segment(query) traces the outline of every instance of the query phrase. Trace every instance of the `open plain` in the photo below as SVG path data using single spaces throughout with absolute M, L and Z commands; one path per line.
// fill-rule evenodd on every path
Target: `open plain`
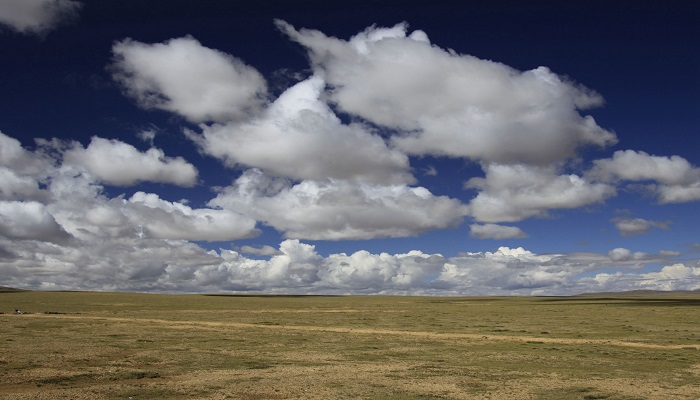
M 248 296 L 191 295 L 79 292 L 0 292 L 0 399 L 587 399 L 700 399 L 700 294 L 638 294 L 532 298 L 517 297 Z

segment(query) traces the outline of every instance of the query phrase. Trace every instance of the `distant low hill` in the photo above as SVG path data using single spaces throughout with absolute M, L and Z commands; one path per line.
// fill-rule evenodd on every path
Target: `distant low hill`
M 615 292 L 608 292 L 586 293 L 577 296 L 597 296 L 595 297 L 604 296 L 623 297 L 630 296 L 672 296 L 695 295 L 700 295 L 700 290 L 695 290 L 691 291 L 689 290 L 667 291 L 641 290 L 631 290 L 633 291 Z
M 10 287 L 0 286 L 0 293 L 11 292 L 23 292 L 27 290 L 22 289 L 12 288 Z

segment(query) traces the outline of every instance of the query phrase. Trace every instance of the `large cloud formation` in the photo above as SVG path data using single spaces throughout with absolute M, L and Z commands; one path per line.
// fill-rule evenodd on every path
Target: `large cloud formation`
M 606 290 L 655 289 L 700 289 L 700 268 L 691 264 L 672 263 L 657 272 L 638 274 L 631 272 L 648 263 L 665 263 L 679 254 L 669 251 L 652 254 L 617 247 L 608 253 L 535 254 L 522 248 L 501 248 L 493 252 L 464 253 L 451 257 L 414 250 L 399 254 L 359 252 L 320 255 L 313 246 L 292 238 L 282 242 L 277 249 L 244 247 L 240 250 L 269 259 L 249 258 L 233 250 L 208 251 L 192 241 L 228 241 L 254 236 L 258 218 L 293 237 L 318 235 L 324 237 L 355 238 L 382 236 L 398 236 L 454 223 L 463 212 L 461 203 L 445 197 L 438 197 L 419 187 L 373 185 L 355 186 L 346 181 L 327 181 L 325 186 L 310 180 L 293 185 L 284 178 L 272 178 L 255 169 L 246 171 L 232 186 L 222 189 L 207 208 L 192 208 L 183 203 L 166 201 L 156 194 L 138 191 L 129 198 L 105 196 L 101 180 L 89 173 L 84 165 L 64 159 L 75 150 L 88 151 L 74 144 L 40 140 L 34 150 L 26 150 L 18 141 L 0 133 L 3 156 L 0 165 L 31 186 L 30 196 L 4 188 L 0 192 L 13 198 L 0 200 L 0 269 L 4 285 L 38 289 L 68 289 L 203 292 L 247 291 L 275 293 L 352 293 L 474 295 L 505 294 L 562 294 Z M 475 237 L 521 237 L 522 231 L 510 227 L 488 224 L 471 226 Z M 123 154 L 138 163 L 147 153 L 130 149 Z M 306 211 L 313 210 L 317 218 L 304 218 Z M 165 163 L 161 168 L 181 168 Z M 618 268 L 618 273 L 599 272 Z
M 216 158 L 227 168 L 232 180 L 197 206 L 144 188 L 171 185 L 188 189 L 202 182 L 199 170 L 186 159 L 154 147 L 154 132 L 141 132 L 140 137 L 151 146 L 147 150 L 119 140 L 94 136 L 89 143 L 37 138 L 33 149 L 0 132 L 0 271 L 4 285 L 42 289 L 76 289 L 208 292 L 247 291 L 302 293 L 467 294 L 563 294 L 607 290 L 700 288 L 700 268 L 692 262 L 678 263 L 674 251 L 642 252 L 620 247 L 605 253 L 536 254 L 522 248 L 502 247 L 493 252 L 464 253 L 451 257 L 414 250 L 398 254 L 360 252 L 322 255 L 302 240 L 339 240 L 407 237 L 459 225 L 469 217 L 472 238 L 504 240 L 528 237 L 522 228 L 498 224 L 552 216 L 553 212 L 604 203 L 625 183 L 652 192 L 661 204 L 700 200 L 700 169 L 681 157 L 654 156 L 629 149 L 592 162 L 589 171 L 577 156 L 584 146 L 603 148 L 617 142 L 616 135 L 581 112 L 603 104 L 602 96 L 543 67 L 524 71 L 438 47 L 420 30 L 409 32 L 406 23 L 387 28 L 371 27 L 347 40 L 276 21 L 278 28 L 307 51 L 312 71 L 273 100 L 261 73 L 235 56 L 207 47 L 189 35 L 150 45 L 126 38 L 113 44 L 110 71 L 125 93 L 141 107 L 179 115 L 183 133 L 202 154 Z M 422 156 L 458 158 L 481 167 L 483 175 L 459 177 L 465 190 L 459 199 L 438 194 L 419 184 L 410 163 Z M 277 249 L 270 246 L 207 250 L 195 242 L 227 242 L 254 237 L 261 232 L 259 225 L 273 228 L 285 237 Z M 671 226 L 667 222 L 624 217 L 612 220 L 621 235 L 628 237 Z M 658 272 L 633 272 L 651 263 L 666 265 Z M 110 194 L 127 187 L 130 194 Z M 74 4 L 59 0 L 45 4 Z
M 128 39 L 118 42 L 113 46 L 114 62 L 112 66 L 114 77 L 125 89 L 127 94 L 137 100 L 143 107 L 161 109 L 179 114 L 194 122 L 209 121 L 226 121 L 240 119 L 255 111 L 263 101 L 267 91 L 265 81 L 258 71 L 234 57 L 202 45 L 194 38 L 188 37 L 173 39 L 161 44 L 147 44 Z
M 201 125 L 202 136 L 190 131 L 189 136 L 208 154 L 221 159 L 229 166 L 242 165 L 256 167 L 277 175 L 297 179 L 320 180 L 329 178 L 380 183 L 410 183 L 415 180 L 408 171 L 409 165 L 408 157 L 401 152 L 388 147 L 382 138 L 362 124 L 345 125 L 319 97 L 325 84 L 321 78 L 314 76 L 288 89 L 257 118 L 242 124 L 231 124 Z
M 590 144 L 603 146 L 617 142 L 614 134 L 599 127 L 591 116 L 581 117 L 576 110 L 602 105 L 602 97 L 589 89 L 567 82 L 543 66 L 531 71 L 520 72 L 502 64 L 455 53 L 430 44 L 426 34 L 420 30 L 407 34 L 407 24 L 400 24 L 390 28 L 371 27 L 347 41 L 329 37 L 318 31 L 305 29 L 297 30 L 284 21 L 277 21 L 277 26 L 292 39 L 306 47 L 314 70 L 330 85 L 330 99 L 344 111 L 382 126 L 406 132 L 393 138 L 395 144 L 408 153 L 420 155 L 431 154 L 463 157 L 485 162 L 546 164 L 571 157 L 579 146 Z
M 32 241 L 19 242 L 10 250 L 17 260 L 9 262 L 0 256 L 0 272 L 9 278 L 4 282 L 13 286 L 46 289 L 138 290 L 143 291 L 219 292 L 223 291 L 320 294 L 374 294 L 453 295 L 466 294 L 477 295 L 516 294 L 521 295 L 566 294 L 607 290 L 615 291 L 636 289 L 691 290 L 700 288 L 700 268 L 678 263 L 666 266 L 658 272 L 636 274 L 628 271 L 645 262 L 664 262 L 667 256 L 631 252 L 626 249 L 617 249 L 610 254 L 583 253 L 538 255 L 523 249 L 503 247 L 494 252 L 466 253 L 451 258 L 415 251 L 399 254 L 356 252 L 350 255 L 341 253 L 323 257 L 317 253 L 314 246 L 291 239 L 281 242 L 279 251 L 266 260 L 252 259 L 232 250 L 208 251 L 187 241 L 166 241 L 135 237 L 112 242 L 94 241 L 90 251 L 52 245 L 50 249 L 40 242 Z M 590 274 L 597 270 L 614 267 L 628 272 Z M 62 271 L 50 277 L 37 275 L 36 271 Z M 32 257 L 31 253 L 41 253 L 42 257 Z
M 433 229 L 438 229 L 459 225 L 467 210 L 459 201 L 443 196 L 435 196 L 422 186 L 413 188 L 402 185 L 387 186 L 363 184 L 357 185 L 340 180 L 329 180 L 324 182 L 306 181 L 293 185 L 286 180 L 270 178 L 258 170 L 249 170 L 211 201 L 209 205 L 225 209 L 241 211 L 285 233 L 286 237 L 295 238 L 337 240 L 344 239 L 362 239 L 411 236 Z
M 4 227 L 0 235 L 8 239 L 38 240 L 51 242 L 64 241 L 72 236 L 86 243 L 96 240 L 142 237 L 172 240 L 219 241 L 245 238 L 257 235 L 256 220 L 236 212 L 209 208 L 193 209 L 184 204 L 164 201 L 157 194 L 137 192 L 127 201 L 121 197 L 109 198 L 103 194 L 103 184 L 123 186 L 144 182 L 168 183 L 187 187 L 196 183 L 197 169 L 182 158 L 166 157 L 161 149 L 152 148 L 142 152 L 132 146 L 119 141 L 93 137 L 90 145 L 86 148 L 75 142 L 67 143 L 54 140 L 37 140 L 37 150 L 29 151 L 21 146 L 20 142 L 0 132 L 2 159 L 0 163 L 0 206 Z

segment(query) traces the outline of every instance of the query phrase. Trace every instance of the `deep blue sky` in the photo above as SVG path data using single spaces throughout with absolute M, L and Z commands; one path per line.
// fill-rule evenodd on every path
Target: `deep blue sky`
M 290 228 L 259 210 L 224 208 L 256 221 L 257 236 L 230 234 L 223 240 L 154 233 L 153 240 L 186 240 L 206 250 L 279 247 L 285 236 L 313 245 L 320 256 L 359 252 L 399 254 L 414 250 L 451 257 L 467 252 L 495 252 L 499 247 L 522 248 L 536 254 L 597 254 L 611 262 L 596 261 L 585 276 L 594 276 L 597 271 L 623 271 L 632 265 L 641 273 L 659 271 L 664 265 L 681 264 L 686 268 L 697 268 L 700 218 L 698 194 L 679 201 L 662 201 L 662 186 L 671 182 L 690 192 L 700 189 L 700 58 L 697 48 L 700 26 L 700 4 L 695 1 L 533 1 L 430 1 L 188 1 L 86 0 L 70 16 L 42 31 L 22 30 L 0 20 L 0 133 L 15 139 L 37 158 L 49 150 L 35 143 L 35 138 L 60 139 L 52 146 L 54 166 L 70 164 L 60 154 L 68 148 L 86 150 L 94 137 L 120 141 L 144 152 L 152 146 L 138 134 L 151 129 L 156 134 L 152 144 L 170 158 L 179 157 L 197 169 L 197 184 L 174 184 L 169 180 L 143 178 L 128 184 L 113 184 L 107 178 L 90 181 L 102 196 L 85 210 L 123 194 L 127 200 L 136 192 L 152 193 L 169 202 L 185 201 L 190 210 L 221 207 L 209 202 L 250 168 L 261 168 L 269 178 L 281 178 L 293 186 L 306 179 L 265 170 L 270 162 L 243 162 L 232 167 L 197 145 L 183 133 L 186 128 L 203 135 L 199 122 L 183 112 L 143 107 L 114 75 L 129 69 L 115 61 L 115 46 L 130 37 L 132 42 L 153 45 L 189 35 L 203 47 L 225 53 L 257 71 L 267 84 L 263 110 L 287 89 L 321 69 L 343 68 L 309 63 L 313 46 L 299 44 L 307 37 L 292 39 L 273 23 L 277 19 L 345 41 L 372 26 L 381 28 L 407 22 L 407 32 L 424 31 L 433 46 L 456 57 L 474 56 L 526 72 L 543 66 L 574 87 L 581 84 L 605 98 L 602 106 L 573 112 L 592 116 L 599 127 L 615 135 L 618 142 L 603 145 L 577 144 L 573 154 L 539 167 L 551 168 L 547 180 L 570 174 L 615 192 L 577 203 L 576 198 L 544 206 L 531 199 L 527 204 L 503 197 L 508 209 L 533 207 L 538 211 L 511 218 L 490 218 L 473 210 L 464 212 L 462 224 L 436 222 L 427 228 L 408 227 L 414 233 L 379 234 L 356 220 L 357 212 L 345 223 L 367 234 L 335 240 L 332 227 L 323 234 L 290 234 Z M 408 171 L 415 179 L 408 187 L 421 187 L 467 206 L 481 193 L 495 188 L 496 180 L 481 188 L 464 188 L 470 178 L 483 178 L 493 157 L 449 156 L 429 151 L 419 154 L 399 147 L 410 163 Z M 17 176 L 34 179 L 47 196 L 12 195 L 5 187 L 3 200 L 19 207 L 38 200 L 64 232 L 81 243 L 60 244 L 80 252 L 94 240 L 79 235 L 91 229 L 76 222 L 79 215 L 63 213 L 51 184 L 58 178 L 5 166 Z M 332 97 L 333 82 L 327 77 L 323 100 L 345 124 L 360 121 L 372 126 L 391 149 L 396 131 Z M 629 179 L 619 164 L 606 166 L 607 179 L 593 166 L 626 149 L 657 169 Z M 5 250 L 20 242 L 29 251 L 42 240 L 30 226 L 23 235 L 8 228 L 0 234 Z M 196 284 L 131 284 L 127 278 L 113 287 L 134 290 L 196 290 Z M 5 283 L 31 287 L 48 283 L 25 271 Z M 474 225 L 519 228 L 509 235 L 476 234 Z M 91 272 L 75 272 L 75 281 L 54 283 L 62 287 L 111 288 L 83 282 L 77 276 Z M 27 260 L 10 249 L 3 268 L 14 270 Z M 661 164 L 674 160 L 689 167 L 671 178 Z M 12 209 L 5 209 L 5 226 L 17 226 Z M 285 284 L 261 283 L 258 288 L 285 291 Z M 119 234 L 99 234 L 100 240 L 121 241 Z M 532 185 L 521 190 L 541 193 L 545 186 Z M 627 249 L 628 256 L 611 256 L 613 249 Z M 100 260 L 114 266 L 117 252 Z M 568 290 L 555 280 L 552 292 Z M 269 256 L 248 253 L 249 258 L 266 260 Z M 381 222 L 382 228 L 395 229 L 390 222 Z M 377 290 L 412 290 L 385 286 Z M 570 272 L 566 279 L 576 280 L 578 272 Z M 89 165 L 75 161 L 95 176 Z M 256 285 L 237 282 L 249 290 Z M 158 260 L 151 263 L 167 265 L 170 261 Z M 347 287 L 325 283 L 341 291 Z M 138 268 L 153 268 L 144 261 Z M 466 77 L 478 85 L 479 77 Z M 320 232 L 307 225 L 306 232 Z M 137 68 L 126 72 L 138 76 Z M 500 146 L 513 146 L 502 139 Z M 493 286 L 507 291 L 508 285 Z

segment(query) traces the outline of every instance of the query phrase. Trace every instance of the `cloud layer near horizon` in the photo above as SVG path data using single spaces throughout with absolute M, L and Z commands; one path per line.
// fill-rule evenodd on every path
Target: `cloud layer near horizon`
M 11 286 L 47 289 L 194 291 L 258 291 L 298 293 L 477 294 L 558 294 L 588 291 L 667 288 L 700 289 L 700 271 L 697 266 L 669 261 L 675 253 L 646 254 L 618 247 L 606 254 L 586 253 L 538 255 L 520 248 L 447 257 L 415 250 L 402 254 L 321 254 L 301 240 L 341 240 L 409 237 L 471 221 L 471 237 L 481 239 L 518 239 L 529 235 L 517 226 L 497 225 L 551 216 L 553 212 L 604 203 L 626 185 L 640 185 L 662 204 L 700 200 L 700 169 L 679 156 L 655 156 L 632 150 L 614 152 L 612 157 L 593 160 L 588 171 L 577 157 L 583 147 L 602 149 L 617 142 L 617 136 L 582 112 L 604 104 L 601 95 L 541 66 L 528 72 L 438 47 L 420 30 L 409 32 L 406 23 L 387 28 L 369 27 L 346 41 L 277 21 L 278 29 L 307 50 L 312 72 L 273 99 L 263 74 L 236 57 L 208 47 L 189 35 L 152 44 L 126 39 L 114 43 L 110 71 L 123 90 L 139 107 L 165 111 L 181 117 L 183 135 L 205 156 L 216 158 L 226 169 L 230 184 L 215 188 L 200 208 L 139 189 L 145 183 L 191 188 L 201 183 L 201 173 L 191 162 L 154 146 L 154 133 L 140 135 L 151 145 L 142 149 L 123 141 L 93 136 L 90 143 L 38 138 L 30 148 L 0 131 L 0 271 Z M 464 197 L 439 195 L 420 185 L 410 162 L 417 157 L 453 157 L 480 166 L 483 176 L 463 176 Z M 255 237 L 263 224 L 288 238 L 276 249 L 269 247 L 208 251 L 194 241 L 223 242 Z M 669 229 L 669 223 L 642 218 L 621 218 L 611 221 L 623 237 L 644 234 L 652 228 Z M 659 272 L 635 273 L 632 269 L 668 262 Z M 138 187 L 131 196 L 106 194 L 113 188 Z M 242 252 L 271 258 L 262 260 L 243 256 Z
M 640 274 L 632 271 L 647 262 L 662 262 L 670 256 L 662 254 L 633 253 L 626 249 L 616 249 L 609 254 L 581 253 L 537 255 L 520 248 L 514 249 L 503 247 L 494 252 L 466 253 L 451 258 L 415 251 L 402 254 L 372 254 L 366 251 L 359 251 L 349 255 L 342 253 L 323 257 L 316 252 L 314 246 L 290 239 L 281 243 L 277 252 L 264 249 L 270 260 L 251 259 L 231 250 L 207 251 L 188 241 L 158 240 L 138 237 L 111 241 L 92 240 L 90 252 L 68 246 L 61 247 L 36 241 L 19 241 L 11 248 L 1 247 L 0 268 L 7 278 L 4 283 L 12 286 L 49 290 L 74 289 L 120 291 L 194 292 L 224 292 L 228 291 L 280 293 L 329 294 L 496 295 L 549 295 L 604 291 L 641 290 L 694 290 L 700 288 L 700 268 L 677 263 L 669 265 L 656 272 Z M 594 271 L 611 268 L 621 269 L 614 274 Z M 49 277 L 43 276 L 50 271 L 61 272 Z M 32 257 L 28 254 L 42 254 L 41 258 Z

